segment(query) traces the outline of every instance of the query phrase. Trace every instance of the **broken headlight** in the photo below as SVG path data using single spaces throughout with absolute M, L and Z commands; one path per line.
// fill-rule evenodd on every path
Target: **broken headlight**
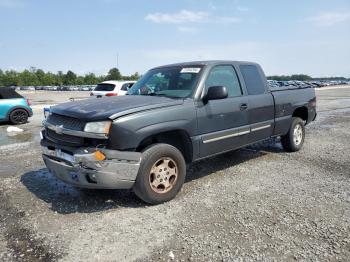
M 90 122 L 86 123 L 84 130 L 86 132 L 92 133 L 103 134 L 108 135 L 111 127 L 112 122 L 110 121 L 102 121 L 100 122 Z

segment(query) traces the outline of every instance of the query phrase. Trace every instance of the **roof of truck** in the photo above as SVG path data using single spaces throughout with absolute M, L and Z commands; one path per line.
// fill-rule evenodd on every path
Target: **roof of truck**
M 223 60 L 206 60 L 202 61 L 194 61 L 177 63 L 171 64 L 155 67 L 156 68 L 160 68 L 177 66 L 181 67 L 196 66 L 200 65 L 202 66 L 220 64 L 226 64 L 224 63 L 233 64 L 252 64 L 257 65 L 257 63 L 245 61 L 241 61 Z

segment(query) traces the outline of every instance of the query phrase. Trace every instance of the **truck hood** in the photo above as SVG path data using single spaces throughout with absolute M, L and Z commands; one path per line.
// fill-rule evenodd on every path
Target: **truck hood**
M 127 114 L 135 113 L 146 110 L 156 109 L 158 108 L 179 105 L 183 104 L 183 99 L 175 99 L 164 97 L 154 96 L 150 96 L 124 95 L 126 96 L 113 97 L 93 98 L 77 101 L 65 103 L 51 107 L 51 112 L 57 114 L 78 118 L 83 120 L 92 121 L 105 120 L 109 118 L 114 119 Z

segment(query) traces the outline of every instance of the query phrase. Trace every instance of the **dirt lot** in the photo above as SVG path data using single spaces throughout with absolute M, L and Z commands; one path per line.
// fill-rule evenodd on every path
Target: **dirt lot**
M 26 93 L 34 105 L 35 116 L 30 123 L 22 126 L 25 131 L 17 136 L 9 136 L 6 131 L 7 124 L 0 125 L 0 261 L 97 261 L 148 261 L 152 260 L 199 261 L 279 261 L 283 260 L 314 261 L 349 261 L 350 252 L 350 88 L 318 90 L 318 120 L 307 127 L 307 137 L 303 150 L 296 153 L 287 153 L 282 150 L 278 141 L 271 141 L 195 163 L 188 168 L 188 177 L 182 191 L 175 200 L 158 206 L 148 206 L 137 199 L 131 191 L 90 191 L 78 190 L 59 181 L 47 172 L 41 159 L 38 133 L 40 129 L 43 106 L 65 101 L 72 97 L 86 97 L 89 93 Z

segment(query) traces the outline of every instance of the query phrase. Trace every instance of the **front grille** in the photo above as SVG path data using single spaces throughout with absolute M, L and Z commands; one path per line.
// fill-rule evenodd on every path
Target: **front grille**
M 50 114 L 48 117 L 47 122 L 51 124 L 51 125 L 60 126 L 62 125 L 64 128 L 73 130 L 78 131 L 82 131 L 84 130 L 85 122 L 77 118 L 70 117 L 57 114 Z
M 58 134 L 54 131 L 49 129 L 46 129 L 46 131 L 47 139 L 48 139 L 55 143 L 63 145 L 78 146 L 82 146 L 84 143 L 84 138 L 80 137 L 73 136 L 64 134 Z

